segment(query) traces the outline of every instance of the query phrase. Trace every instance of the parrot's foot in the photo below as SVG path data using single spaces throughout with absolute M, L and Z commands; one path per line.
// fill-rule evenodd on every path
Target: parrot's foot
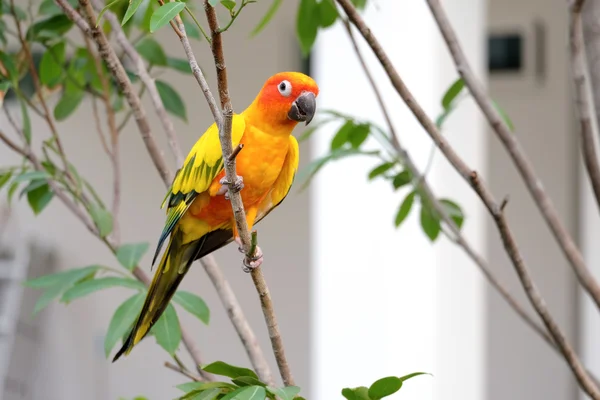
M 255 253 L 256 254 L 252 257 L 245 257 L 243 261 L 244 269 L 243 267 L 244 272 L 250 272 L 255 269 L 261 266 L 263 261 L 263 255 L 262 251 L 259 246 L 256 246 Z
M 261 266 L 263 261 L 263 255 L 262 251 L 258 245 L 255 250 L 255 255 L 252 257 L 245 257 L 243 261 L 243 268 L 244 272 L 250 272 L 255 269 Z M 242 243 L 240 237 L 235 237 L 235 241 L 238 245 L 238 252 L 245 254 Z
M 230 186 L 231 188 L 234 192 L 238 192 L 242 190 L 244 187 L 243 178 L 242 176 L 238 176 L 237 182 L 231 185 L 228 180 L 226 176 L 225 176 L 218 182 L 222 185 L 217 192 L 217 195 L 224 195 L 225 199 L 229 199 L 229 190 Z

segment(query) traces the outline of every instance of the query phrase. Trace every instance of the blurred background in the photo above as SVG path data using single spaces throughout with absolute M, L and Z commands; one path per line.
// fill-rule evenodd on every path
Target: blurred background
M 367 182 L 366 174 L 375 165 L 368 159 L 352 158 L 328 165 L 303 192 L 298 181 L 282 205 L 257 227 L 265 257 L 264 272 L 271 291 L 292 372 L 305 398 L 315 400 L 341 398 L 341 388 L 367 385 L 380 377 L 422 371 L 434 374 L 410 380 L 396 397 L 407 399 L 503 400 L 508 399 L 574 399 L 581 396 L 565 363 L 522 322 L 484 280 L 469 258 L 445 238 L 432 245 L 422 232 L 414 211 L 398 230 L 392 222 L 402 198 L 383 182 Z M 0 207 L 0 398 L 8 400 L 130 399 L 141 394 L 151 400 L 175 398 L 180 392 L 173 387 L 187 379 L 163 367 L 168 355 L 151 339 L 143 341 L 129 356 L 113 364 L 104 357 L 103 338 L 113 311 L 130 293 L 119 288 L 102 291 L 67 306 L 54 302 L 35 319 L 30 316 L 39 292 L 21 286 L 18 280 L 58 270 L 94 264 L 115 265 L 115 259 L 58 200 L 39 217 L 34 217 L 25 200 L 15 202 L 9 213 L 2 196 Z M 446 8 L 478 77 L 486 82 L 493 98 L 505 109 L 563 219 L 584 250 L 591 268 L 598 270 L 600 223 L 581 165 L 572 102 L 565 1 L 556 0 L 444 0 Z M 233 107 L 240 112 L 250 103 L 267 78 L 278 71 L 299 70 L 310 73 L 320 86 L 319 108 L 333 109 L 382 123 L 383 118 L 342 26 L 338 24 L 320 34 L 308 64 L 302 59 L 295 31 L 298 0 L 286 0 L 269 26 L 255 39 L 248 35 L 270 5 L 265 0 L 249 6 L 224 39 Z M 509 195 L 507 215 L 546 302 L 590 368 L 600 374 L 598 316 L 579 292 L 572 274 L 504 150 L 468 98 L 448 120 L 444 134 L 462 157 L 486 179 L 498 199 Z M 372 0 L 364 16 L 413 93 L 431 117 L 441 112 L 440 97 L 458 76 L 424 1 Z M 124 242 L 148 242 L 153 249 L 165 218 L 159 207 L 165 192 L 133 121 L 121 137 L 123 180 L 121 234 Z M 437 194 L 457 200 L 466 212 L 464 233 L 518 298 L 531 310 L 504 251 L 494 225 L 471 190 L 437 152 L 428 176 Z M 251 366 L 228 318 L 202 267 L 194 266 L 181 286 L 202 296 L 212 310 L 209 327 L 184 312 L 178 315 L 199 344 L 206 363 L 217 360 Z M 85 102 L 61 128 L 66 153 L 105 198 L 110 198 L 112 172 L 93 127 L 91 105 Z M 386 75 L 361 40 L 361 45 L 392 113 L 397 131 L 422 170 L 426 166 L 432 146 L 429 139 L 389 85 Z M 276 372 L 276 368 L 258 298 L 249 276 L 241 271 L 241 256 L 232 244 L 215 253 Z M 176 87 L 188 106 L 188 123 L 174 120 L 185 152 L 212 121 L 201 91 L 190 76 L 171 72 L 160 77 Z M 326 126 L 301 145 L 301 168 L 328 150 L 335 128 Z M 195 43 L 195 52 L 213 88 L 217 86 L 207 43 Z M 168 28 L 156 35 L 169 54 L 184 57 L 179 41 Z M 19 158 L 0 145 L 0 167 L 19 163 Z M 33 129 L 41 137 L 46 125 L 33 118 Z M 150 251 L 141 262 L 150 273 Z M 158 118 L 150 117 L 159 132 Z M 164 136 L 156 134 L 165 150 Z M 2 114 L 0 126 L 8 126 Z

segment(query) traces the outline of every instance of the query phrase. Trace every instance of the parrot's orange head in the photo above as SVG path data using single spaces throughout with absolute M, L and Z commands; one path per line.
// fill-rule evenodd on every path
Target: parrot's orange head
M 307 126 L 314 116 L 316 109 L 316 98 L 319 92 L 316 82 L 310 77 L 304 74 L 297 72 L 281 72 L 270 77 L 265 83 L 262 89 L 254 102 L 254 105 L 269 123 L 281 126 L 294 126 L 299 122 L 305 122 Z

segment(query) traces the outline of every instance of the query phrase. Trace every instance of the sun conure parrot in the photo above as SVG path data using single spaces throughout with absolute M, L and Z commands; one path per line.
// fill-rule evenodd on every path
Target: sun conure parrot
M 154 257 L 154 262 L 168 236 L 169 241 L 149 288 L 144 304 L 131 332 L 114 358 L 113 363 L 123 354 L 128 354 L 137 343 L 142 340 L 167 307 L 178 286 L 194 260 L 201 258 L 235 240 L 240 243 L 231 206 L 227 196 L 228 183 L 225 179 L 224 165 L 217 127 L 214 122 L 192 148 L 183 165 L 178 171 L 162 205 L 168 204 L 166 223 L 160 237 Z M 239 114 L 234 114 L 232 122 L 232 143 L 234 148 L 243 143 L 243 149 L 236 158 L 236 171 L 243 180 L 241 194 L 249 229 L 283 201 L 290 189 L 298 167 L 299 149 L 297 140 L 291 135 L 298 122 L 310 123 L 315 113 L 316 100 L 319 90 L 314 80 L 308 76 L 297 72 L 283 72 L 270 77 L 249 107 Z M 262 261 L 262 252 L 257 249 L 260 254 L 252 264 L 256 268 Z

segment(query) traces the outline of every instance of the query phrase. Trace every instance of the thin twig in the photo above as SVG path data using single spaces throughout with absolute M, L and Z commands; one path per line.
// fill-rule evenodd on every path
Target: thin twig
M 173 122 L 167 113 L 159 94 L 154 80 L 150 75 L 141 57 L 132 44 L 126 36 L 115 14 L 110 11 L 106 11 L 104 16 L 108 21 L 115 35 L 116 40 L 131 60 L 136 68 L 136 72 L 147 89 L 154 107 L 166 133 L 169 145 L 178 165 L 182 165 L 185 159 L 183 153 L 179 144 Z M 92 0 L 97 8 L 102 8 L 102 2 L 98 0 Z
M 600 399 L 600 393 L 571 346 L 549 312 L 543 299 L 534 285 L 511 231 L 499 206 L 476 172 L 470 169 L 448 144 L 432 121 L 416 101 L 402 80 L 378 41 L 349 0 L 335 0 L 341 5 L 349 19 L 358 29 L 373 51 L 388 75 L 394 87 L 428 133 L 453 166 L 470 184 L 482 200 L 495 221 L 506 250 L 515 268 L 526 293 L 535 310 L 542 319 L 546 327 L 581 386 L 594 400 Z
M 192 374 L 188 371 L 180 367 L 169 362 L 165 362 L 164 365 L 167 368 L 179 373 L 196 382 L 202 382 L 205 380 L 200 377 L 196 376 Z
M 595 137 L 598 138 L 598 132 L 594 132 L 594 125 L 592 122 L 592 116 L 594 113 L 594 102 L 592 92 L 592 87 L 588 77 L 582 25 L 582 14 L 581 12 L 582 2 L 576 2 L 570 8 L 570 20 L 569 33 L 571 56 L 571 66 L 575 90 L 575 101 L 579 119 L 581 139 L 581 146 L 584 162 L 597 204 L 600 210 L 600 166 L 596 149 Z
M 439 0 L 427 0 L 428 4 L 451 54 L 457 69 L 474 99 L 510 155 L 514 162 L 534 200 L 563 252 L 571 265 L 581 284 L 590 295 L 600 309 L 600 286 L 589 270 L 581 253 L 568 231 L 561 221 L 559 216 L 553 204 L 527 155 L 517 139 L 518 135 L 512 133 L 492 103 L 484 88 L 475 76 L 466 58 L 455 33 Z
M 237 183 L 239 179 L 236 172 L 235 158 L 230 159 L 233 152 L 231 135 L 233 111 L 227 81 L 226 65 L 223 52 L 222 37 L 215 9 L 205 0 L 204 5 L 207 18 L 211 33 L 211 47 L 217 72 L 219 96 L 223 110 L 223 122 L 219 130 L 219 135 L 222 151 L 223 159 L 230 160 L 224 166 L 226 173 L 226 178 L 229 183 Z M 251 275 L 259 296 L 263 312 L 269 333 L 273 350 L 282 379 L 287 387 L 295 384 L 288 363 L 268 287 L 260 266 L 251 270 Z M 245 265 L 249 265 L 255 254 L 251 253 L 252 247 L 251 240 L 242 199 L 239 191 L 233 190 L 236 185 L 229 185 L 229 196 L 239 236 L 246 254 Z

